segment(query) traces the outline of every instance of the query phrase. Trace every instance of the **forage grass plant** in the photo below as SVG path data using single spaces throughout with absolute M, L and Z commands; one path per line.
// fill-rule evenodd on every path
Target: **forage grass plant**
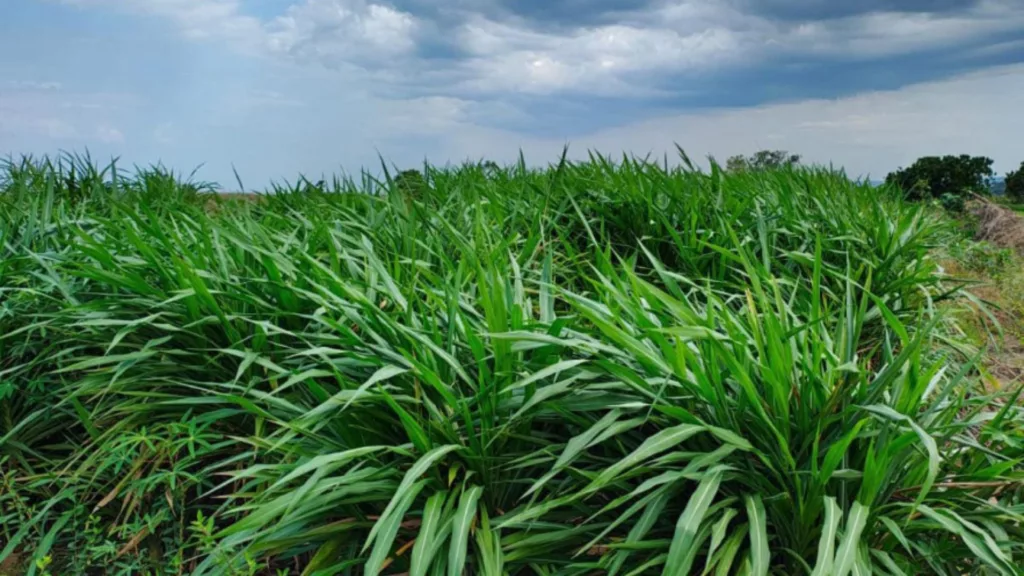
M 945 278 L 929 256 L 947 224 L 888 190 L 850 181 L 843 173 L 807 168 L 733 174 L 624 158 L 593 157 L 539 169 L 488 164 L 423 169 L 422 177 L 346 179 L 278 186 L 257 202 L 233 202 L 161 169 L 98 169 L 86 157 L 13 161 L 0 174 L 0 565 L 17 557 L 25 574 L 408 574 L 412 575 L 737 574 L 1022 574 L 1024 422 L 1016 390 L 985 391 L 938 304 L 960 296 L 955 279 Z

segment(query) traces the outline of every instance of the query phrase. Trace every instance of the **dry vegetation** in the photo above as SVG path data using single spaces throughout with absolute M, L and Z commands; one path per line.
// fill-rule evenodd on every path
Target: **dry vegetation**
M 977 220 L 976 238 L 998 246 L 1015 250 L 1019 255 L 1024 256 L 1024 216 L 1015 211 L 983 198 L 980 198 L 970 204 L 969 208 L 970 212 Z
M 1011 386 L 1024 382 L 1024 218 L 1016 212 L 985 198 L 979 197 L 969 204 L 964 231 L 975 241 L 955 240 L 953 254 L 947 249 L 947 259 L 944 263 L 955 276 L 975 279 L 977 283 L 969 287 L 969 292 L 988 305 L 983 311 L 973 307 L 962 323 L 984 328 L 975 331 L 974 338 L 989 349 L 985 364 L 990 375 L 1002 386 Z

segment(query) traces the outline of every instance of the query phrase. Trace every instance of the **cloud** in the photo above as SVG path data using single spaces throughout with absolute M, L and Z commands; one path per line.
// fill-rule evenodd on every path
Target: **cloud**
M 259 109 L 264 110 L 276 108 L 292 108 L 305 106 L 306 102 L 301 99 L 288 96 L 276 90 L 268 90 L 259 89 L 251 91 L 238 101 L 238 105 L 250 109 Z
M 377 151 L 398 163 L 416 163 L 427 151 L 435 161 L 486 156 L 514 158 L 521 145 L 537 161 L 556 156 L 567 139 L 577 154 L 592 146 L 605 151 L 671 151 L 675 140 L 698 156 L 708 151 L 720 157 L 767 147 L 789 148 L 817 161 L 836 160 L 859 172 L 881 173 L 930 149 L 987 153 L 1016 163 L 1020 144 L 1009 136 L 1019 104 L 1010 95 L 1023 93 L 1021 82 L 964 73 L 1024 60 L 1024 2 L 1013 0 L 866 1 L 840 5 L 822 0 L 452 0 L 442 3 L 417 0 L 255 0 L 50 0 L 55 3 L 110 9 L 149 19 L 143 24 L 101 32 L 105 15 L 100 9 L 62 45 L 60 37 L 7 43 L 34 53 L 80 50 L 82 63 L 97 47 L 92 38 L 103 37 L 106 51 L 140 52 L 134 66 L 95 80 L 57 57 L 34 57 L 0 69 L 4 77 L 34 81 L 0 84 L 0 151 L 71 147 L 130 152 L 132 161 L 162 160 L 185 169 L 206 161 L 214 177 L 231 182 L 230 161 L 255 182 L 300 171 L 310 173 L 375 164 Z M 162 41 L 159 68 L 148 64 L 153 41 Z M 999 74 L 1020 78 L 1020 69 L 1002 67 Z
M 982 1 L 967 10 L 935 13 L 923 12 L 873 12 L 836 19 L 804 22 L 788 29 L 789 37 L 775 36 L 770 41 L 784 47 L 791 53 L 834 57 L 841 59 L 863 59 L 961 45 L 978 40 L 989 40 L 1000 33 L 1024 31 L 1024 3 L 1006 1 Z
M 416 29 L 416 20 L 412 15 L 381 4 L 369 3 L 362 0 L 306 0 L 288 8 L 285 14 L 267 25 L 268 41 L 271 49 L 301 60 L 313 59 L 330 66 L 343 62 L 381 61 L 412 52 L 416 44 L 413 35 Z
M 167 19 L 178 27 L 186 37 L 199 40 L 220 39 L 229 40 L 236 48 L 249 52 L 259 50 L 264 33 L 262 24 L 259 19 L 244 14 L 242 0 L 61 0 L 65 3 L 82 7 L 111 7 Z
M 1004 171 L 1017 166 L 1024 157 L 1024 142 L 1017 136 L 1024 132 L 1024 115 L 1013 113 L 1024 90 L 1024 64 L 961 76 L 954 79 L 836 99 L 818 99 L 790 103 L 664 115 L 648 120 L 582 134 L 570 134 L 557 138 L 542 138 L 478 126 L 463 126 L 441 137 L 432 160 L 492 158 L 512 162 L 522 149 L 533 163 L 552 161 L 567 142 L 573 157 L 582 158 L 589 148 L 613 155 L 624 153 L 674 157 L 677 143 L 697 159 L 708 153 L 722 160 L 737 153 L 752 153 L 762 148 L 786 149 L 803 154 L 807 161 L 846 167 L 850 174 L 880 177 L 900 165 L 906 165 L 922 155 L 972 153 L 994 157 L 997 170 Z
M 964 58 L 973 58 L 1016 53 L 1024 53 L 1024 38 L 1020 39 L 1012 40 L 980 46 L 968 49 L 963 52 Z
M 190 38 L 220 38 L 244 53 L 273 57 L 300 67 L 313 63 L 343 71 L 367 89 L 392 97 L 398 93 L 413 97 L 483 98 L 512 93 L 527 95 L 587 94 L 599 97 L 637 98 L 670 97 L 683 85 L 711 85 L 733 74 L 777 69 L 785 72 L 832 63 L 878 62 L 913 55 L 936 55 L 907 72 L 908 82 L 939 78 L 959 68 L 948 66 L 946 52 L 971 52 L 974 66 L 1008 61 L 1017 50 L 1014 41 L 1024 38 L 1024 3 L 1019 0 L 872 0 L 842 3 L 823 0 L 590 0 L 455 0 L 439 5 L 420 0 L 299 0 L 265 21 L 246 14 L 243 0 L 62 0 L 72 4 L 117 6 L 170 19 Z M 983 51 L 984 45 L 1004 43 L 1004 51 Z M 810 76 L 791 80 L 821 81 Z
M 131 114 L 139 105 L 138 99 L 129 95 L 113 93 L 69 91 L 56 81 L 32 82 L 19 81 L 7 83 L 8 88 L 0 91 L 0 153 L 38 151 L 53 151 L 57 148 L 84 148 L 97 144 L 108 145 L 124 143 L 124 134 L 115 127 L 117 119 L 126 113 Z
M 446 4 L 465 19 L 466 15 L 477 15 L 500 21 L 515 21 L 541 30 L 552 31 L 560 29 L 571 29 L 586 28 L 629 21 L 636 16 L 649 13 L 660 5 L 667 4 L 665 0 L 464 0 L 455 0 Z M 427 0 L 405 0 L 412 10 L 422 9 Z M 445 17 L 445 12 L 436 16 Z M 453 14 L 449 10 L 448 17 Z
M 0 142 L 9 138 L 13 140 L 26 136 L 38 138 L 42 137 L 48 140 L 65 143 L 79 138 L 80 134 L 75 126 L 62 119 L 51 116 L 37 116 L 33 117 L 17 116 L 0 116 Z
M 59 82 L 53 81 L 12 80 L 8 80 L 5 84 L 8 89 L 19 91 L 56 91 L 61 89 L 63 85 Z
M 855 2 L 837 2 L 833 0 L 729 0 L 730 4 L 747 12 L 774 19 L 795 20 L 817 20 L 847 17 L 862 14 L 882 12 L 925 13 L 944 13 L 970 10 L 980 4 L 979 0 L 859 0 Z
M 946 10 L 920 11 L 922 2 L 874 2 L 875 10 L 834 12 L 826 19 L 781 18 L 769 10 L 751 10 L 749 3 L 684 0 L 628 9 L 625 3 L 606 2 L 610 14 L 617 15 L 619 23 L 572 27 L 567 24 L 553 28 L 525 18 L 473 15 L 457 26 L 456 40 L 464 60 L 455 65 L 463 80 L 454 86 L 473 92 L 516 92 L 530 94 L 582 93 L 626 97 L 672 94 L 666 85 L 699 82 L 749 70 L 828 62 L 878 61 L 882 59 L 954 49 L 1024 31 L 1024 3 L 1013 0 L 989 0 L 945 4 Z M 825 4 L 808 1 L 776 5 L 809 14 L 818 13 Z M 541 8 L 524 11 L 533 18 L 547 13 Z M 940 58 L 926 69 L 942 68 Z
M 125 142 L 125 136 L 118 128 L 107 125 L 99 125 L 95 131 L 96 139 L 100 142 L 107 144 L 120 144 Z
M 163 18 L 173 22 L 188 38 L 224 40 L 245 53 L 267 55 L 283 55 L 299 60 L 315 60 L 330 66 L 346 63 L 362 63 L 379 60 L 409 51 L 416 45 L 412 37 L 416 22 L 411 15 L 386 5 L 360 0 L 303 0 L 288 7 L 283 14 L 268 21 L 246 14 L 242 0 L 61 0 L 68 4 L 83 6 L 107 6 Z
M 464 86 L 472 90 L 487 91 L 515 91 L 540 94 L 564 91 L 584 91 L 594 94 L 629 94 L 637 87 L 628 81 L 634 74 L 664 71 L 698 71 L 732 63 L 743 51 L 741 40 L 734 32 L 720 26 L 686 33 L 664 28 L 644 28 L 626 25 L 610 25 L 559 34 L 545 33 L 484 19 L 478 19 L 464 25 L 459 33 L 461 46 L 469 57 L 463 68 L 468 72 Z
M 924 155 L 971 153 L 991 156 L 1002 173 L 1024 161 L 1024 115 L 1015 114 L 1024 85 L 1024 65 L 1015 65 L 902 88 L 827 99 L 810 99 L 748 107 L 725 107 L 687 112 L 664 111 L 646 119 L 627 121 L 611 118 L 615 125 L 589 129 L 562 127 L 550 129 L 548 137 L 521 130 L 520 110 L 497 101 L 439 97 L 396 99 L 363 98 L 333 109 L 318 100 L 281 118 L 246 117 L 227 130 L 191 132 L 189 147 L 195 153 L 193 163 L 178 164 L 186 169 L 208 159 L 205 175 L 230 185 L 233 181 L 231 166 L 237 167 L 245 183 L 252 185 L 302 172 L 313 177 L 343 168 L 352 173 L 363 167 L 376 170 L 378 151 L 388 165 L 415 167 L 425 159 L 438 164 L 483 159 L 514 163 L 521 149 L 531 165 L 555 161 L 568 142 L 571 158 L 585 158 L 589 149 L 616 156 L 623 153 L 675 158 L 677 143 L 698 161 L 710 154 L 723 161 L 732 154 L 749 154 L 763 148 L 786 149 L 803 155 L 806 161 L 845 167 L 851 175 L 879 177 Z M 324 81 L 309 80 L 310 84 L 295 83 L 285 95 L 306 92 Z M 510 128 L 494 128 L 496 115 Z
M 156 126 L 153 132 L 153 138 L 157 143 L 162 145 L 171 144 L 176 141 L 174 122 L 163 122 Z

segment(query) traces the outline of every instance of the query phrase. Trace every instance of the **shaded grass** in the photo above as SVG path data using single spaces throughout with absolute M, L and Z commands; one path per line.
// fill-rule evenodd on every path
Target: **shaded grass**
M 929 255 L 949 230 L 945 222 L 887 192 L 817 168 L 727 174 L 595 156 L 583 163 L 562 162 L 544 169 L 479 165 L 425 170 L 421 178 L 345 179 L 280 187 L 257 203 L 225 199 L 158 169 L 127 174 L 72 159 L 11 164 L 0 178 L 0 368 L 3 543 L 0 560 L 17 551 L 76 575 L 101 565 L 110 573 L 507 574 L 858 573 L 1020 573 L 1021 417 L 1014 390 L 984 392 L 940 304 L 961 294 Z

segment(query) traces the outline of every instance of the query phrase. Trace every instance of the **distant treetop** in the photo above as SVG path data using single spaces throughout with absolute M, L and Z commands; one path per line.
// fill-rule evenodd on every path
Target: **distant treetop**
M 1024 202 L 1024 162 L 1022 162 L 1019 168 L 1006 174 L 1004 181 L 1004 189 L 1006 196 L 1017 202 Z
M 965 196 L 970 193 L 986 193 L 989 189 L 989 184 L 994 174 L 992 168 L 993 160 L 989 157 L 963 155 L 929 156 L 920 158 L 910 166 L 891 173 L 886 177 L 886 183 L 897 186 L 903 191 L 907 198 L 916 200 L 941 197 L 945 195 Z
M 801 156 L 797 154 L 791 154 L 787 151 L 781 150 L 761 150 L 750 156 L 738 155 L 733 156 L 727 159 L 726 169 L 731 172 L 754 171 L 776 169 L 786 167 L 791 167 L 800 163 Z

